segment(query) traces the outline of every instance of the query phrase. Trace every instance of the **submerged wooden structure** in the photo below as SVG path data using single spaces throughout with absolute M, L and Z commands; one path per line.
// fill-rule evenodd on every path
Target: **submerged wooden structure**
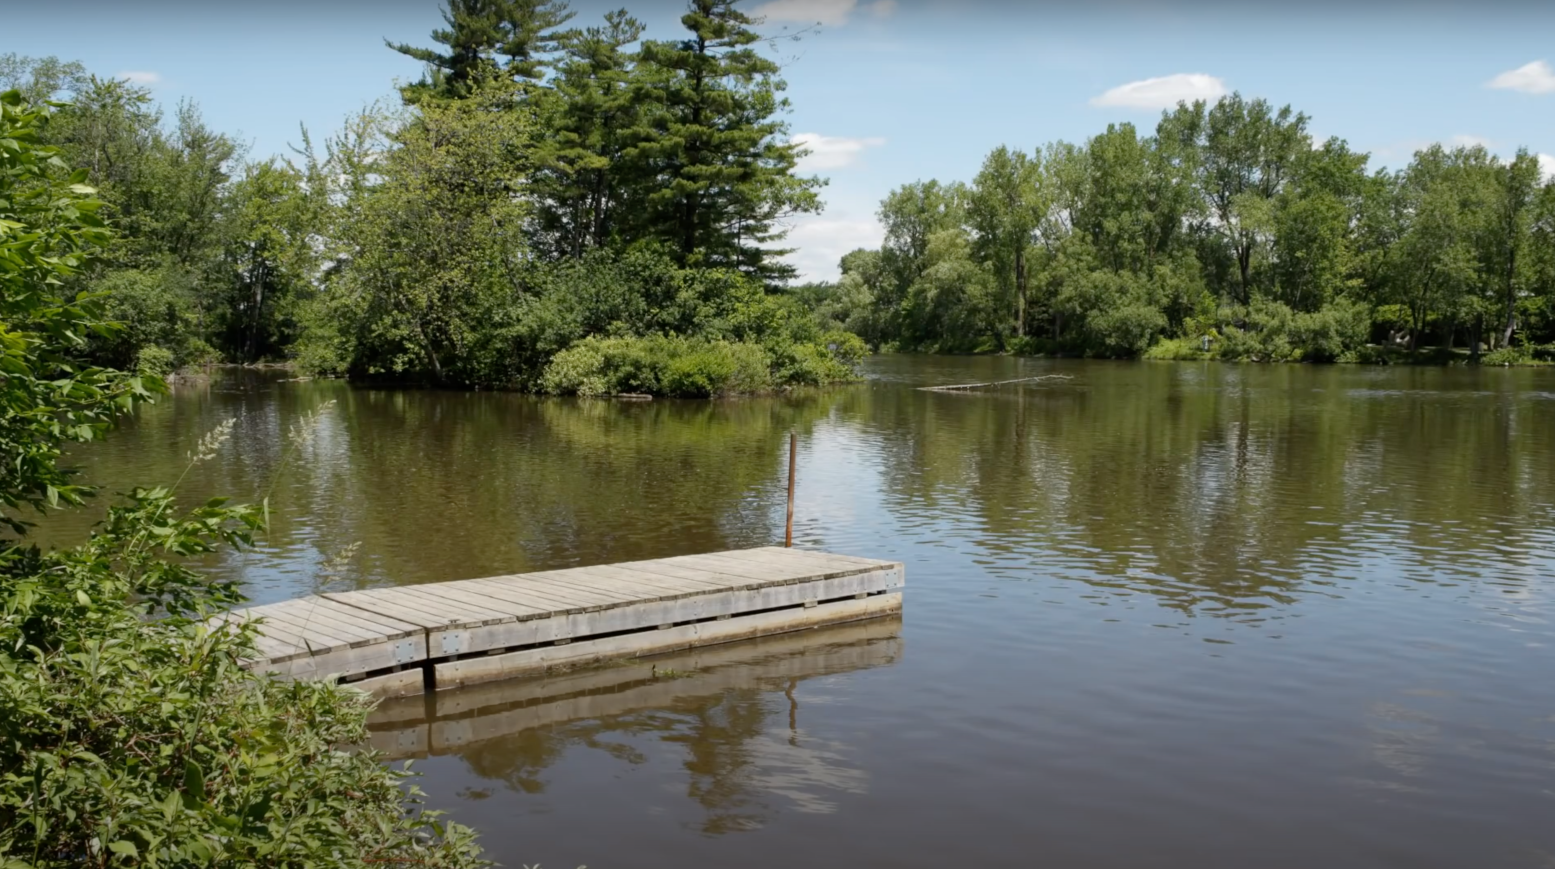
M 618 659 L 662 653 L 886 615 L 901 611 L 904 569 L 901 563 L 777 547 L 751 549 L 457 581 L 322 594 L 229 612 L 220 618 L 234 622 L 259 620 L 259 655 L 251 666 L 292 678 L 341 678 L 379 696 L 399 696 Z
M 678 703 L 714 700 L 731 689 L 764 688 L 789 694 L 791 727 L 798 715 L 794 688 L 811 679 L 893 665 L 902 658 L 901 617 L 897 615 L 795 633 L 791 632 L 741 643 L 707 646 L 641 660 L 525 679 L 488 683 L 463 690 L 384 700 L 369 715 L 370 744 L 392 760 L 458 754 L 473 746 L 528 730 L 582 724 L 588 728 L 645 710 L 668 708 Z

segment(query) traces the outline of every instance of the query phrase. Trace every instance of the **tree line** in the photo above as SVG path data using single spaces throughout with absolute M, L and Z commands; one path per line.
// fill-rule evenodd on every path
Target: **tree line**
M 1550 356 L 1555 338 L 1555 179 L 1542 180 L 1537 159 L 1525 149 L 1503 160 L 1481 146 L 1424 148 L 1403 169 L 1369 169 L 1369 155 L 1352 151 L 1343 140 L 1313 141 L 1305 114 L 1234 94 L 1211 105 L 1200 101 L 1164 112 L 1152 135 L 1119 123 L 1081 144 L 1054 142 L 1028 152 L 1001 146 L 988 154 L 972 183 L 921 181 L 895 188 L 879 205 L 884 243 L 843 257 L 840 281 L 795 288 L 825 318 L 881 347 L 938 352 L 1001 351 L 1123 357 L 1378 361 L 1467 358 L 1515 363 Z
M 864 349 L 1278 360 L 1538 361 L 1555 353 L 1555 191 L 1526 149 L 1504 160 L 1479 147 L 1428 147 L 1401 169 L 1378 168 L 1340 139 L 1313 141 L 1305 114 L 1239 95 L 1164 112 L 1152 135 L 1121 123 L 1084 142 L 992 150 L 971 183 L 926 180 L 900 186 L 881 202 L 882 246 L 844 256 L 838 282 L 795 285 L 781 245 L 786 218 L 819 211 L 821 180 L 798 174 L 781 74 L 753 20 L 729 0 L 690 0 L 679 38 L 656 40 L 624 9 L 584 27 L 561 0 L 450 0 L 428 46 L 388 45 L 425 65 L 395 105 L 370 105 L 318 142 L 304 130 L 292 156 L 253 158 L 185 101 L 165 115 L 147 89 L 50 58 L 0 57 L 0 87 L 17 87 L 31 103 L 63 98 L 41 135 L 96 186 L 117 239 L 94 267 L 70 280 L 71 293 L 102 292 L 121 331 L 91 340 L 92 358 L 109 366 L 160 371 L 212 361 L 292 360 L 312 372 L 391 381 L 586 394 L 640 392 L 696 396 L 847 379 Z
M 210 361 L 294 360 L 313 372 L 405 382 L 587 394 L 633 392 L 700 395 L 846 380 L 865 348 L 855 336 L 824 330 L 814 314 L 782 289 L 794 274 L 780 245 L 785 217 L 820 210 L 819 181 L 794 170 L 801 151 L 789 139 L 781 73 L 751 19 L 730 0 L 690 0 L 679 38 L 657 41 L 624 9 L 582 28 L 561 0 L 450 0 L 430 46 L 388 45 L 424 64 L 423 78 L 402 88 L 398 105 L 370 105 L 321 141 L 304 130 L 290 157 L 250 158 L 232 138 L 210 129 L 191 102 L 165 117 L 147 89 L 51 58 L 0 57 L 0 88 L 15 87 L 32 103 L 61 99 L 41 135 L 98 190 L 117 239 L 91 271 L 72 278 L 72 293 L 101 293 L 122 330 L 92 342 L 91 353 L 102 364 L 159 371 Z

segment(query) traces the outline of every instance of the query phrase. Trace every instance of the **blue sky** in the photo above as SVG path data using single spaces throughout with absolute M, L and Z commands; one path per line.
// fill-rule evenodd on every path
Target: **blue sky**
M 790 238 L 796 264 L 811 278 L 832 278 L 841 253 L 880 241 L 873 211 L 891 188 L 918 179 L 970 180 L 986 151 L 1001 144 L 1029 149 L 1057 138 L 1079 142 L 1118 121 L 1150 128 L 1170 101 L 1237 90 L 1306 112 L 1317 136 L 1340 135 L 1379 164 L 1399 165 L 1428 143 L 1481 143 L 1504 155 L 1524 145 L 1555 165 L 1555 6 L 1514 0 L 1391 3 L 1372 0 L 1273 5 L 1202 0 L 1167 2 L 1018 3 L 1007 0 L 772 0 L 747 7 L 767 17 L 767 32 L 811 28 L 800 41 L 778 43 L 793 106 L 788 122 L 814 149 L 804 168 L 828 178 L 826 213 L 798 221 Z M 285 152 L 303 122 L 318 138 L 366 102 L 393 97 L 393 81 L 418 77 L 418 64 L 383 47 L 383 39 L 424 44 L 440 21 L 438 0 L 284 0 L 262 4 L 56 0 L 7 9 L 0 51 L 81 60 L 93 71 L 143 80 L 165 103 L 194 98 L 214 128 L 239 135 L 256 156 Z M 677 36 L 681 5 L 671 0 L 577 0 L 578 23 L 593 22 L 607 9 L 625 5 L 660 39 Z

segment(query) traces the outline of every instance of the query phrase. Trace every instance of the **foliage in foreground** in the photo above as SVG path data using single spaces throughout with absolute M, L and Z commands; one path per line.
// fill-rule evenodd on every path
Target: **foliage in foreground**
M 91 296 L 65 305 L 60 290 L 107 239 L 92 192 L 37 135 L 44 114 L 10 91 L 0 96 L 0 302 L 0 522 L 7 534 L 0 536 L 0 866 L 370 866 L 398 862 L 465 867 L 478 863 L 469 831 L 420 810 L 417 794 L 372 752 L 346 750 L 365 736 L 366 699 L 352 690 L 322 683 L 286 684 L 243 670 L 239 662 L 252 651 L 253 630 L 208 630 L 207 617 L 243 600 L 235 584 L 209 581 L 183 563 L 222 545 L 245 545 L 264 522 L 261 510 L 213 501 L 180 515 L 168 489 L 136 489 L 81 546 L 46 553 L 24 543 L 27 511 L 79 503 L 90 492 L 59 464 L 66 440 L 90 441 L 161 382 L 79 363 L 85 335 L 113 336 Z M 201 442 L 190 461 L 206 460 L 230 430 L 230 426 Z
M 417 793 L 403 789 L 405 773 L 383 766 L 375 754 L 347 749 L 365 739 L 366 696 L 324 682 L 281 682 L 248 672 L 238 665 L 254 641 L 249 631 L 210 630 L 205 618 L 243 599 L 234 584 L 213 583 L 178 563 L 221 543 L 240 544 L 260 525 L 259 511 L 212 502 L 178 518 L 168 490 L 137 490 L 86 545 L 53 554 L 13 548 L 0 565 L 0 640 L 7 652 L 0 664 L 0 849 L 16 865 L 366 866 L 409 859 L 423 865 L 470 865 L 472 852 L 470 832 L 417 810 Z

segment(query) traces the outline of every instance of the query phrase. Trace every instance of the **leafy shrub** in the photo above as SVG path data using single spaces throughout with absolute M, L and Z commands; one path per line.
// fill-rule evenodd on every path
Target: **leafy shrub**
M 1184 361 L 1210 359 L 1216 355 L 1217 349 L 1213 342 L 1209 351 L 1203 350 L 1202 338 L 1163 338 L 1155 343 L 1144 355 L 1145 359 L 1160 360 L 1173 360 Z
M 172 352 L 159 346 L 151 345 L 141 348 L 138 352 L 136 358 L 135 369 L 139 374 L 162 378 L 172 373 L 175 367 L 175 359 Z
M 28 527 L 17 511 L 79 504 L 87 491 L 60 463 L 63 443 L 100 437 L 156 380 L 79 364 L 77 336 L 93 334 L 112 342 L 127 327 L 104 321 L 98 296 L 64 301 L 53 292 L 110 240 L 82 172 L 65 175 L 55 152 L 38 144 L 44 112 L 28 107 L 14 90 L 0 100 L 0 224 L 20 230 L 0 261 L 0 431 L 0 626 L 0 866 L 378 866 L 396 863 L 454 867 L 475 865 L 477 852 L 467 830 L 420 811 L 417 794 L 373 752 L 340 749 L 365 738 L 366 700 L 350 689 L 326 683 L 283 683 L 242 668 L 254 650 L 254 629 L 210 630 L 206 619 L 243 599 L 236 583 L 208 580 L 186 564 L 222 545 L 248 545 L 264 513 L 213 500 L 180 516 L 168 489 L 135 489 L 80 546 L 44 552 L 21 541 Z M 195 462 L 208 457 L 230 431 L 230 423 L 200 443 Z
M 1516 345 L 1500 347 L 1481 356 L 1479 364 L 1492 366 L 1523 365 L 1542 364 L 1535 359 L 1535 348 L 1529 344 Z
M 831 330 L 821 335 L 818 343 L 825 346 L 830 355 L 837 361 L 850 368 L 859 364 L 868 353 L 868 348 L 863 338 L 851 332 L 840 330 Z M 852 374 L 851 369 L 848 374 Z
M 760 391 L 772 386 L 771 359 L 764 349 L 753 344 L 659 336 L 646 337 L 587 338 L 556 355 L 541 377 L 542 390 L 552 394 L 591 396 L 612 394 L 643 393 L 683 397 L 704 397 L 723 394 Z
M 851 369 L 820 345 L 804 343 L 787 345 L 781 348 L 774 354 L 776 380 L 785 385 L 821 385 L 848 379 L 853 375 Z
M 607 350 L 600 339 L 587 339 L 557 354 L 545 369 L 541 381 L 542 391 L 553 394 L 587 396 L 607 395 L 615 391 L 614 383 L 606 366 Z
M 1048 336 L 1027 336 L 1009 338 L 1006 343 L 1006 349 L 1010 354 L 1022 356 L 1048 356 L 1059 355 L 1063 350 L 1062 344 Z
M 728 393 L 749 393 L 768 388 L 771 383 L 768 354 L 759 346 L 741 343 L 709 342 L 702 346 L 691 348 L 670 357 L 665 366 L 659 383 L 665 395 L 688 397 L 705 397 Z
M 1058 308 L 1081 323 L 1078 349 L 1088 355 L 1110 357 L 1130 357 L 1142 354 L 1169 325 L 1158 301 L 1159 286 L 1145 276 L 1129 272 L 1105 270 L 1093 270 L 1082 274 L 1061 292 L 1057 301 Z
M 1395 364 L 1400 362 L 1407 361 L 1408 352 L 1401 348 L 1372 344 L 1364 344 L 1346 351 L 1339 356 L 1337 361 L 1344 363 L 1375 365 Z
M 149 270 L 131 269 L 110 271 L 92 285 L 93 294 L 102 294 L 106 317 L 119 325 L 112 333 L 94 340 L 94 355 L 103 363 L 114 368 L 127 369 L 137 364 L 140 349 L 153 346 L 165 348 L 180 362 L 178 350 L 196 333 L 197 316 L 192 277 L 183 269 L 171 265 Z
M 221 361 L 221 355 L 218 350 L 202 339 L 190 336 L 184 341 L 177 355 L 177 361 L 178 367 L 194 367 L 214 364 Z
M 367 867 L 395 861 L 434 866 L 475 865 L 470 831 L 419 811 L 419 792 L 402 789 L 406 773 L 385 767 L 376 752 L 339 749 L 365 741 L 366 696 L 326 682 L 282 682 L 242 669 L 241 659 L 252 654 L 255 628 L 210 631 L 204 620 L 243 598 L 234 582 L 213 582 L 184 566 L 183 558 L 212 551 L 221 543 L 242 544 L 262 522 L 259 510 L 211 502 L 179 518 L 168 490 L 139 490 L 127 506 L 113 508 L 102 530 L 83 546 L 56 552 L 12 548 L 0 562 L 0 641 L 8 651 L 0 665 L 0 855 L 24 856 L 36 866 L 178 865 L 318 865 Z
M 1146 350 L 1154 338 L 1166 329 L 1167 323 L 1165 315 L 1158 308 L 1145 304 L 1130 304 L 1125 306 L 1094 311 L 1087 319 L 1087 326 L 1101 355 L 1110 356 L 1135 356 Z
M 1311 361 L 1335 361 L 1347 352 L 1364 345 L 1369 334 L 1371 323 L 1371 309 L 1359 302 L 1341 298 L 1329 302 L 1317 311 L 1295 314 L 1290 325 L 1290 341 L 1300 352 L 1303 359 Z
M 644 245 L 625 251 L 596 250 L 580 258 L 553 263 L 528 263 L 519 278 L 525 288 L 492 305 L 479 331 L 465 336 L 459 357 L 442 356 L 444 375 L 468 383 L 525 388 L 556 394 L 597 395 L 629 392 L 690 396 L 757 391 L 777 385 L 832 382 L 853 377 L 853 368 L 868 350 L 858 336 L 842 331 L 823 332 L 815 314 L 794 297 L 768 293 L 759 282 L 734 270 L 681 267 L 663 250 Z M 354 307 L 349 295 L 327 296 L 310 304 L 308 335 L 299 347 L 299 364 L 317 373 L 365 373 L 357 333 L 371 325 L 372 312 Z
M 1317 311 L 1298 312 L 1278 301 L 1257 299 L 1247 308 L 1228 308 L 1221 312 L 1221 321 L 1225 323 L 1218 349 L 1221 358 L 1257 361 L 1330 361 L 1348 358 L 1366 343 L 1371 323 L 1371 310 L 1364 304 L 1345 299 L 1336 299 Z

